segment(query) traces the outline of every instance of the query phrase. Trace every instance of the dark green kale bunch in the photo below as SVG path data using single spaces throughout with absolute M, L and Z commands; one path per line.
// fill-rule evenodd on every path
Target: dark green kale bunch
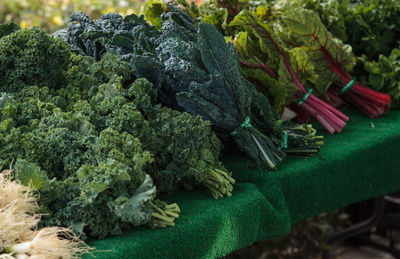
M 163 72 L 163 65 L 157 58 L 154 52 L 156 47 L 155 41 L 160 37 L 161 33 L 155 28 L 147 23 L 142 16 L 130 15 L 124 18 L 118 14 L 110 13 L 102 16 L 100 20 L 94 21 L 88 16 L 81 12 L 75 12 L 69 19 L 70 22 L 67 28 L 56 32 L 54 35 L 61 38 L 70 45 L 72 50 L 82 55 L 93 56 L 96 60 L 100 60 L 101 56 L 108 51 L 114 53 L 121 55 L 123 60 L 129 60 L 136 77 L 144 77 L 149 79 L 157 89 L 161 86 Z
M 249 120 L 251 113 L 252 94 L 249 89 L 249 84 L 242 76 L 235 50 L 232 45 L 227 45 L 221 35 L 211 26 L 207 24 L 200 24 L 198 29 L 189 15 L 171 6 L 173 12 L 162 14 L 162 28 L 160 33 L 155 27 L 142 24 L 143 17 L 128 16 L 124 18 L 115 14 L 109 14 L 96 21 L 92 21 L 89 17 L 81 13 L 74 14 L 67 29 L 57 33 L 77 51 L 99 58 L 93 53 L 100 53 L 87 51 L 86 46 L 94 46 L 99 41 L 104 43 L 101 47 L 103 52 L 109 51 L 119 54 L 122 58 L 130 63 L 134 73 L 139 77 L 143 76 L 155 85 L 158 90 L 158 99 L 162 104 L 175 109 L 188 112 L 194 115 L 199 115 L 204 119 L 211 122 L 212 126 L 219 136 L 225 139 L 233 138 L 237 145 L 260 165 L 269 168 L 275 168 L 284 156 L 284 152 L 280 150 L 281 143 L 282 129 L 276 127 L 274 131 L 262 133 Z M 84 46 L 80 42 L 81 38 L 86 40 Z M 145 59 L 139 55 L 153 58 Z M 114 29 L 107 25 L 111 23 Z M 102 28 L 100 33 L 98 28 Z
M 1 38 L 0 49 L 0 91 L 15 92 L 28 85 L 34 85 L 47 86 L 50 88 L 58 88 L 62 83 L 62 71 L 67 68 L 69 56 L 69 50 L 65 44 L 59 39 L 55 38 L 36 28 L 30 29 L 18 30 L 10 35 Z M 16 30 L 15 26 L 10 30 Z

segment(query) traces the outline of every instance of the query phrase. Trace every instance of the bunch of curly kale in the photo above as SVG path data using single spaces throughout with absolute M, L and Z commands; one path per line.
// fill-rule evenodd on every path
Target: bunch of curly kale
M 102 56 L 98 61 L 90 57 L 73 54 L 63 42 L 37 29 L 25 30 L 11 28 L 0 40 L 0 167 L 6 167 L 15 159 L 15 177 L 24 184 L 33 186 L 40 194 L 40 204 L 47 215 L 44 219 L 46 225 L 72 226 L 74 230 L 92 236 L 99 237 L 119 233 L 124 229 L 139 225 L 167 226 L 172 225 L 179 212 L 177 204 L 168 205 L 156 198 L 157 191 L 172 192 L 181 188 L 189 189 L 198 184 L 206 186 L 215 198 L 231 194 L 233 180 L 219 161 L 221 144 L 210 128 L 210 124 L 200 118 L 155 104 L 152 86 L 147 80 L 133 77 L 129 65 L 118 57 L 108 53 Z

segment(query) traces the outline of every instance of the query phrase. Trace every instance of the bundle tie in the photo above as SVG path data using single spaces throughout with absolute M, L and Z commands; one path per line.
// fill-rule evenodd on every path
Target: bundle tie
M 250 120 L 249 116 L 246 116 L 246 117 L 242 124 L 238 127 L 252 128 L 253 126 L 253 124 L 252 126 Z M 234 136 L 237 134 L 236 130 L 235 130 L 231 132 L 231 135 Z
M 282 136 L 281 145 L 281 149 L 287 149 L 288 147 L 288 134 L 284 129 Z
M 309 89 L 307 93 L 299 100 L 297 104 L 300 106 L 306 101 L 312 92 L 313 89 Z
M 286 121 L 282 119 L 281 119 L 277 121 L 277 125 L 280 126 Z
M 347 92 L 357 81 L 357 80 L 354 76 L 351 81 L 346 85 L 342 88 L 340 94 L 343 94 Z
M 241 127 L 245 127 L 249 128 L 253 127 L 250 122 L 250 118 L 247 116 L 244 121 L 240 126 Z

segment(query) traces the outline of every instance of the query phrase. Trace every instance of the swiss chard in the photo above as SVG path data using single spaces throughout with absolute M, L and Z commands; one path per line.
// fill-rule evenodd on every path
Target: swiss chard
M 313 82 L 315 79 L 312 72 L 314 68 L 303 50 L 299 48 L 287 51 L 282 43 L 275 33 L 273 29 L 268 22 L 258 18 L 247 9 L 240 10 L 235 8 L 234 1 L 221 1 L 217 3 L 226 6 L 230 6 L 229 10 L 231 15 L 235 15 L 233 19 L 229 24 L 249 33 L 258 41 L 260 52 L 269 53 L 273 53 L 268 57 L 274 60 L 279 59 L 274 63 L 280 65 L 269 68 L 275 73 L 266 72 L 287 87 L 292 89 L 296 89 L 304 94 L 304 101 L 299 103 L 303 109 L 307 111 L 312 116 L 316 118 L 330 133 L 339 132 L 345 125 L 345 121 L 349 118 L 328 104 L 308 92 L 304 85 L 305 81 Z M 268 69 L 262 68 L 265 72 Z M 244 65 L 249 67 L 248 63 Z M 297 98 L 301 98 L 300 94 Z
M 337 95 L 342 94 L 349 102 L 357 107 L 361 110 L 368 116 L 372 118 L 378 117 L 389 110 L 390 104 L 390 96 L 372 90 L 364 86 L 352 77 L 348 71 L 352 69 L 355 64 L 355 57 L 350 46 L 345 44 L 340 40 L 336 38 L 329 32 L 321 21 L 317 13 L 303 8 L 289 1 L 281 0 L 275 6 L 276 10 L 279 14 L 279 18 L 277 22 L 276 28 L 278 28 L 280 38 L 286 43 L 294 49 L 300 47 L 306 51 L 317 68 L 318 81 L 314 83 L 320 94 L 324 94 L 331 84 L 336 83 L 332 89 Z
M 361 56 L 358 60 L 359 62 L 356 68 L 356 72 L 360 73 L 360 80 L 373 89 L 389 94 L 392 98 L 392 108 L 400 108 L 400 49 L 393 49 L 389 56 L 380 55 L 377 61 L 369 60 L 366 55 Z

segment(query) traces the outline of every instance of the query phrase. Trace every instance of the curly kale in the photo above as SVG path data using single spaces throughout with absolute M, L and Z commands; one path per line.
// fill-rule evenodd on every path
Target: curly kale
M 155 199 L 156 190 L 149 175 L 146 174 L 143 167 L 153 160 L 151 153 L 143 149 L 139 139 L 125 132 L 118 132 L 110 128 L 99 131 L 80 110 L 66 113 L 52 103 L 46 103 L 35 97 L 31 97 L 29 104 L 20 101 L 16 95 L 10 95 L 7 102 L 3 102 L 2 107 L 18 104 L 12 108 L 17 112 L 6 114 L 2 108 L 2 125 L 0 129 L 2 137 L 1 150 L 0 154 L 2 165 L 10 163 L 11 158 L 16 160 L 15 172 L 17 178 L 21 179 L 26 184 L 32 184 L 40 193 L 40 204 L 48 215 L 44 220 L 45 224 L 54 225 L 73 226 L 76 231 L 82 231 L 81 226 L 85 226 L 84 232 L 89 235 L 102 237 L 111 234 L 119 233 L 126 227 L 150 223 L 154 209 L 150 203 Z M 36 109 L 38 118 L 34 118 L 22 124 L 17 121 L 20 114 L 24 117 L 29 114 Z M 132 218 L 121 217 L 122 213 L 131 214 Z M 150 186 L 140 191 L 141 185 Z M 114 202 L 118 204 L 118 213 L 115 207 Z M 54 108 L 49 112 L 48 107 Z
M 40 203 L 46 216 L 43 222 L 48 225 L 71 226 L 77 231 L 89 236 L 100 237 L 119 233 L 125 229 L 144 224 L 156 226 L 172 226 L 174 219 L 178 217 L 179 209 L 176 204 L 169 205 L 156 199 L 156 192 L 173 192 L 182 188 L 190 189 L 199 184 L 207 187 L 215 198 L 231 195 L 233 180 L 219 161 L 221 144 L 212 131 L 209 123 L 197 117 L 155 104 L 156 97 L 151 83 L 144 79 L 136 79 L 132 76 L 130 64 L 108 52 L 98 61 L 91 57 L 68 53 L 67 64 L 59 73 L 62 80 L 56 89 L 47 84 L 30 85 L 15 78 L 10 82 L 17 87 L 10 89 L 0 85 L 4 92 L 0 94 L 0 166 L 7 166 L 15 159 L 15 176 L 25 184 L 32 186 L 40 192 Z
M 91 102 L 92 109 L 91 120 L 101 128 L 111 128 L 118 131 L 124 131 L 138 137 L 143 144 L 154 156 L 154 162 L 146 167 L 146 171 L 152 176 L 159 191 L 164 192 L 173 192 L 181 188 L 191 189 L 194 184 L 202 184 L 209 188 L 215 199 L 224 195 L 230 196 L 234 181 L 219 162 L 219 155 L 221 147 L 221 143 L 211 131 L 210 123 L 204 121 L 199 116 L 195 117 L 187 113 L 183 113 L 160 105 L 152 105 L 153 98 L 152 86 L 146 79 L 138 79 L 128 88 L 124 89 L 118 81 L 110 81 L 110 83 L 101 85 L 98 92 Z M 95 149 L 94 154 L 105 151 Z
M 68 47 L 59 39 L 55 38 L 36 28 L 28 29 L 19 30 L 11 34 L 0 39 L 0 91 L 15 92 L 28 85 L 34 85 L 47 86 L 50 88 L 58 88 L 62 80 L 62 72 L 67 67 L 70 53 Z

